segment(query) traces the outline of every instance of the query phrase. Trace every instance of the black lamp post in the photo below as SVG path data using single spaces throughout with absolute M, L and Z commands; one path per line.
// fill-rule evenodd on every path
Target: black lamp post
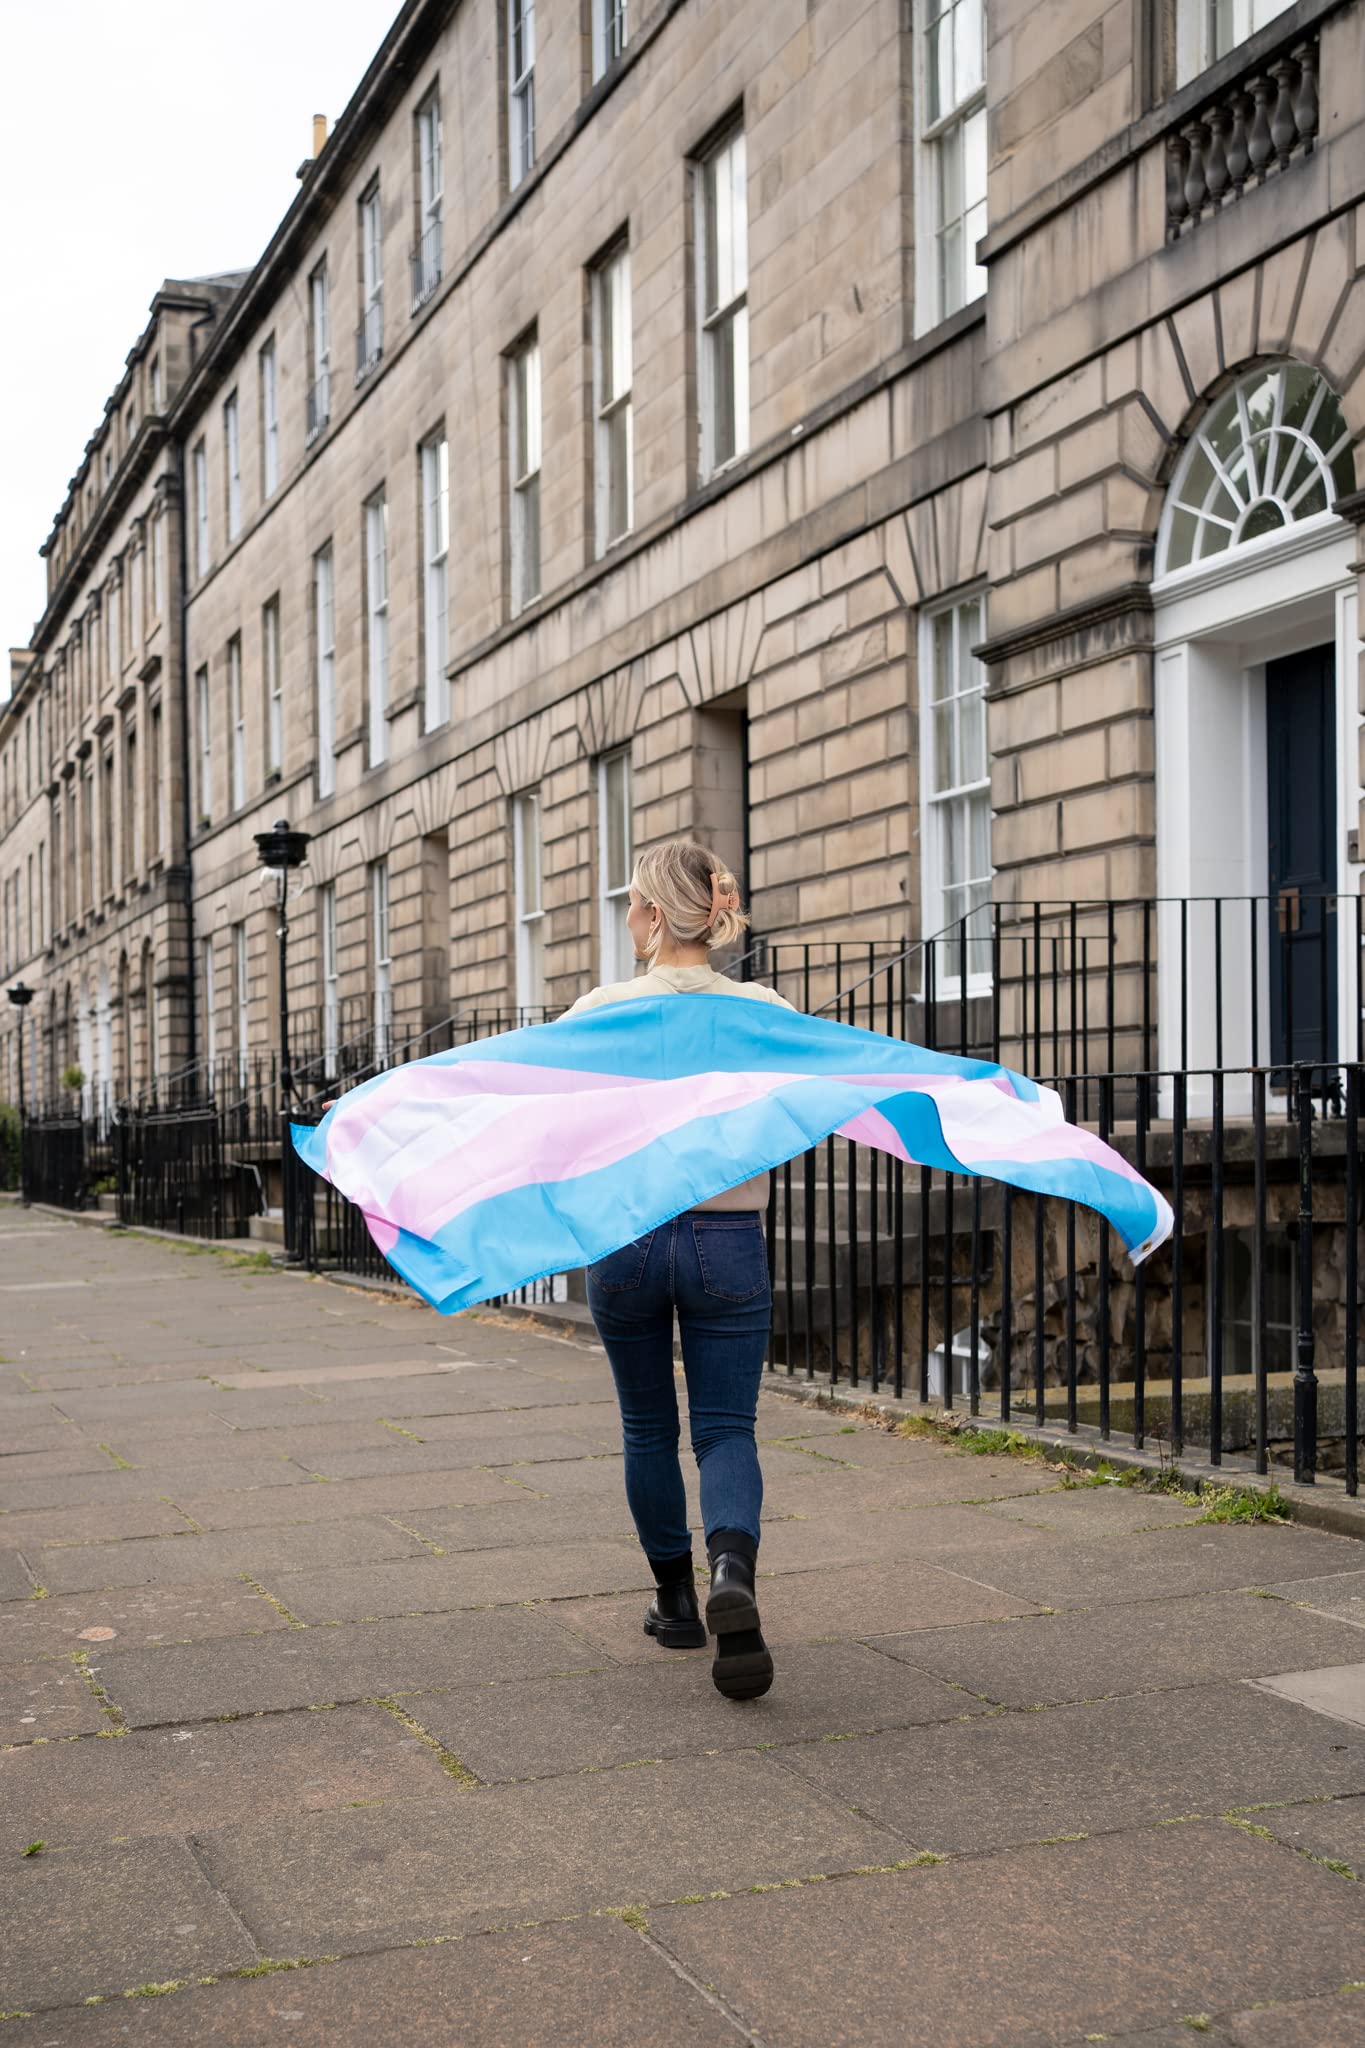
M 281 1103 L 286 1105 L 294 1092 L 289 1047 L 287 976 L 287 898 L 290 872 L 306 864 L 310 834 L 290 828 L 287 820 L 278 820 L 271 830 L 254 835 L 261 867 L 278 876 L 278 922 L 280 990 Z
M 24 1012 L 33 999 L 34 991 L 20 981 L 8 990 L 8 999 L 18 1012 L 19 1105 L 21 1122 L 25 1114 L 24 1050 L 23 1043 L 23 1032 Z

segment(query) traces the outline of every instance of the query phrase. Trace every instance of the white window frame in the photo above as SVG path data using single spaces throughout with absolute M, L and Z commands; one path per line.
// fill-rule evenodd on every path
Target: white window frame
M 544 964 L 543 845 L 541 795 L 537 789 L 513 797 L 513 844 L 516 1000 L 519 1013 L 544 1008 Z
M 336 717 L 335 670 L 334 554 L 330 541 L 314 557 L 316 715 L 317 719 L 317 787 L 320 801 L 335 794 L 335 721 Z
M 164 779 L 161 751 L 164 735 L 164 718 L 160 699 L 156 698 L 149 707 L 147 760 L 149 821 L 152 834 L 152 859 L 160 858 L 164 849 L 164 825 L 163 821 Z
M 592 75 L 594 83 L 602 77 L 610 66 L 624 51 L 628 42 L 628 0 L 592 0 Z
M 696 161 L 694 181 L 696 273 L 699 461 L 703 480 L 724 469 L 748 451 L 750 422 L 748 307 L 747 143 L 742 123 L 732 126 Z M 729 388 L 734 427 L 728 443 L 721 433 L 720 394 Z
M 986 230 L 986 164 L 985 0 L 914 0 L 915 44 L 914 76 L 918 171 L 916 181 L 916 334 L 924 334 L 956 311 L 980 298 L 986 290 L 986 272 L 974 262 L 974 246 Z M 955 36 L 959 15 L 964 22 L 975 18 L 980 32 L 981 77 L 935 117 L 929 71 L 933 24 L 946 19 L 950 36 Z M 962 268 L 960 280 L 951 291 L 945 291 L 942 238 L 953 222 L 960 223 Z M 942 190 L 950 150 L 957 150 L 961 181 L 961 209 L 949 223 L 943 217 Z M 968 127 L 972 124 L 972 146 L 981 150 L 981 193 L 969 202 L 966 196 Z M 957 65 L 956 46 L 950 64 Z
M 166 543 L 167 519 L 163 512 L 157 516 L 153 524 L 152 557 L 152 582 L 154 614 L 158 620 L 163 616 L 165 599 Z
M 593 396 L 595 435 L 594 479 L 596 550 L 599 557 L 631 532 L 633 521 L 633 355 L 630 245 L 623 239 L 613 246 L 593 269 L 591 284 Z M 613 493 L 613 440 L 618 434 L 623 442 L 623 509 Z
M 143 550 L 141 544 L 134 546 L 130 552 L 129 567 L 129 604 L 128 633 L 130 653 L 136 655 L 141 648 L 143 636 L 144 593 L 143 588 Z
M 540 548 L 541 388 L 541 365 L 538 338 L 533 334 L 521 342 L 508 356 L 508 431 L 510 607 L 513 618 L 540 597 L 542 588 Z
M 234 390 L 224 403 L 223 412 L 225 465 L 226 469 L 226 505 L 227 537 L 230 542 L 240 534 L 242 520 L 241 509 L 240 418 L 238 392 Z
M 446 672 L 448 658 L 449 444 L 443 429 L 420 444 L 422 503 L 423 587 L 424 728 L 428 733 L 446 724 L 449 716 L 449 687 Z
M 247 924 L 241 920 L 232 927 L 233 963 L 234 1031 L 240 1082 L 245 1085 L 247 1070 L 247 1053 L 250 1025 L 249 951 Z
M 230 743 L 230 809 L 235 812 L 245 804 L 247 791 L 246 770 L 246 727 L 243 694 L 242 653 L 241 635 L 233 635 L 227 644 L 226 655 Z
M 280 602 L 277 594 L 262 607 L 262 661 L 266 711 L 266 779 L 278 778 L 282 774 L 284 729 L 280 635 Z
M 163 404 L 163 395 L 161 361 L 159 355 L 152 358 L 149 369 L 150 409 L 157 414 L 161 412 Z
M 381 491 L 365 505 L 368 721 L 369 765 L 380 765 L 388 758 L 388 526 L 386 494 Z
M 330 303 L 328 265 L 324 256 L 309 274 L 309 328 L 312 381 L 310 396 L 313 402 L 313 416 L 308 431 L 310 441 L 317 438 L 330 422 Z
M 322 991 L 322 1050 L 325 1074 L 330 1076 L 335 1072 L 339 1054 L 339 950 L 336 883 L 331 882 L 320 885 L 318 893 Z
M 196 545 L 195 563 L 197 576 L 201 577 L 208 573 L 210 565 L 210 537 L 206 442 L 201 438 L 194 448 L 192 459 L 195 495 Z
M 261 392 L 262 442 L 262 495 L 267 499 L 273 495 L 279 484 L 279 440 L 278 365 L 275 339 L 273 334 L 261 348 L 258 359 Z
M 598 764 L 598 881 L 601 960 L 600 982 L 606 985 L 632 977 L 635 950 L 625 922 L 634 855 L 630 748 L 626 747 L 600 756 Z M 623 828 L 624 865 L 612 881 L 611 846 L 612 770 L 618 767 L 622 771 L 617 795 Z
M 196 722 L 198 730 L 199 812 L 201 822 L 207 823 L 212 818 L 212 705 L 209 667 L 206 663 L 196 671 Z
M 962 812 L 963 845 L 969 855 L 972 801 L 986 800 L 989 865 L 990 777 L 984 667 L 970 651 L 971 637 L 984 638 L 986 591 L 970 591 L 921 613 L 919 651 L 922 933 L 926 940 L 935 937 L 964 913 L 950 901 L 950 889 L 959 893 L 985 888 L 984 903 L 991 901 L 992 872 L 948 884 L 945 839 L 955 812 Z M 958 724 L 956 705 L 972 695 L 979 695 L 982 775 L 937 788 L 936 705 L 953 704 L 954 749 Z M 992 985 L 987 917 L 985 937 L 969 932 L 967 995 L 989 992 Z M 950 666 L 955 686 L 950 696 L 936 700 L 935 639 L 937 622 L 951 620 Z M 960 965 L 946 940 L 937 948 L 936 991 L 940 999 L 951 996 L 961 988 Z M 964 677 L 972 678 L 972 689 L 958 688 Z M 974 627 L 966 615 L 976 613 Z
M 433 88 L 417 111 L 418 172 L 418 239 L 414 265 L 413 288 L 414 312 L 423 305 L 439 283 L 443 272 L 443 150 L 439 88 Z
M 383 347 L 383 290 L 382 217 L 379 179 L 377 175 L 359 200 L 359 234 L 361 254 L 361 337 L 357 350 L 356 382 L 360 382 L 380 360 Z
M 120 636 L 120 585 L 112 580 L 107 589 L 105 608 L 107 680 L 111 684 L 117 682 L 122 666 Z
M 214 945 L 212 934 L 200 938 L 200 997 L 204 1059 L 211 1065 L 217 1060 L 217 1032 Z
M 1178 0 L 1176 34 L 1177 84 L 1182 86 L 1286 11 L 1290 0 L 1228 0 L 1221 10 L 1217 0 Z M 1229 33 L 1223 39 L 1218 34 L 1218 16 L 1223 12 Z
M 372 982 L 372 1055 L 375 1061 L 388 1060 L 391 1051 L 393 1010 L 389 863 L 385 857 L 370 863 L 370 902 L 373 969 Z
M 515 190 L 529 173 L 535 162 L 535 0 L 507 0 L 508 158 L 508 189 Z

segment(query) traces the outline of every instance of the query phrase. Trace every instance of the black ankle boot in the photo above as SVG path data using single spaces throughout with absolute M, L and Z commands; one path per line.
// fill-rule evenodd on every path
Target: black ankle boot
M 706 1626 L 717 1640 L 712 1672 L 714 1685 L 725 1697 L 737 1700 L 756 1698 L 768 1692 L 773 1680 L 773 1660 L 761 1634 L 755 1590 L 756 1545 L 744 1531 L 720 1530 L 707 1539 L 712 1581 L 706 1609 Z
M 664 1648 L 700 1648 L 706 1644 L 706 1628 L 701 1621 L 696 1594 L 692 1557 L 690 1552 L 669 1560 L 647 1559 L 656 1579 L 656 1594 L 647 1611 L 643 1629 Z

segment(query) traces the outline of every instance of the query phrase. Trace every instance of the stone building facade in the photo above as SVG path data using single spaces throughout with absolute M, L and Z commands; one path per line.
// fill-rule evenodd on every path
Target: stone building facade
M 855 938 L 885 955 L 970 918 L 941 965 L 976 995 L 995 984 L 1006 1042 L 1057 1024 L 1029 994 L 1030 931 L 1104 961 L 1114 1057 L 1152 1056 L 1142 947 L 1172 950 L 1160 898 L 1274 898 L 1272 810 L 1291 796 L 1275 735 L 1310 701 L 1330 834 L 1316 856 L 1326 894 L 1358 895 L 1362 785 L 1356 445 L 1365 428 L 1365 112 L 1358 103 L 1365 7 L 1305 0 L 1272 15 L 1265 0 L 773 0 L 746 12 L 705 0 L 608 7 L 589 0 L 408 0 L 257 266 L 244 279 L 165 289 L 49 542 L 50 602 L 0 732 L 3 763 L 33 702 L 47 701 L 50 754 L 28 833 L 47 831 L 51 930 L 40 961 L 49 1078 L 85 1044 L 98 1075 L 146 1083 L 160 1065 L 271 1047 L 277 1034 L 276 919 L 261 886 L 253 836 L 283 814 L 313 837 L 291 909 L 290 1004 L 300 1046 L 326 1069 L 345 1041 L 421 1031 L 458 1010 L 537 1015 L 628 969 L 621 914 L 632 849 L 685 829 L 709 837 L 738 871 L 758 933 L 815 943 L 814 1001 L 832 992 L 831 945 Z M 112 676 L 87 679 L 92 606 L 160 511 L 185 598 Z M 166 821 L 160 862 L 146 821 L 119 874 L 100 867 L 105 757 L 116 815 L 130 732 L 144 790 L 159 673 Z M 100 465 L 158 345 L 167 382 L 102 492 Z M 1183 1053 L 1202 1057 L 1204 945 L 1196 935 Z M 1354 1027 L 1345 916 L 1332 994 L 1342 1046 Z M 71 822 L 91 864 L 67 885 Z M 1177 1040 L 1163 983 L 1162 1063 Z M 1248 979 L 1239 1016 L 1270 1002 Z

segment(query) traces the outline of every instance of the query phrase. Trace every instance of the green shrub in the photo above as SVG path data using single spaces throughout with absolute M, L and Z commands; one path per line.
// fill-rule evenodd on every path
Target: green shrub
M 20 1121 L 17 1107 L 8 1103 L 0 1103 L 0 1190 L 17 1190 L 20 1184 Z

